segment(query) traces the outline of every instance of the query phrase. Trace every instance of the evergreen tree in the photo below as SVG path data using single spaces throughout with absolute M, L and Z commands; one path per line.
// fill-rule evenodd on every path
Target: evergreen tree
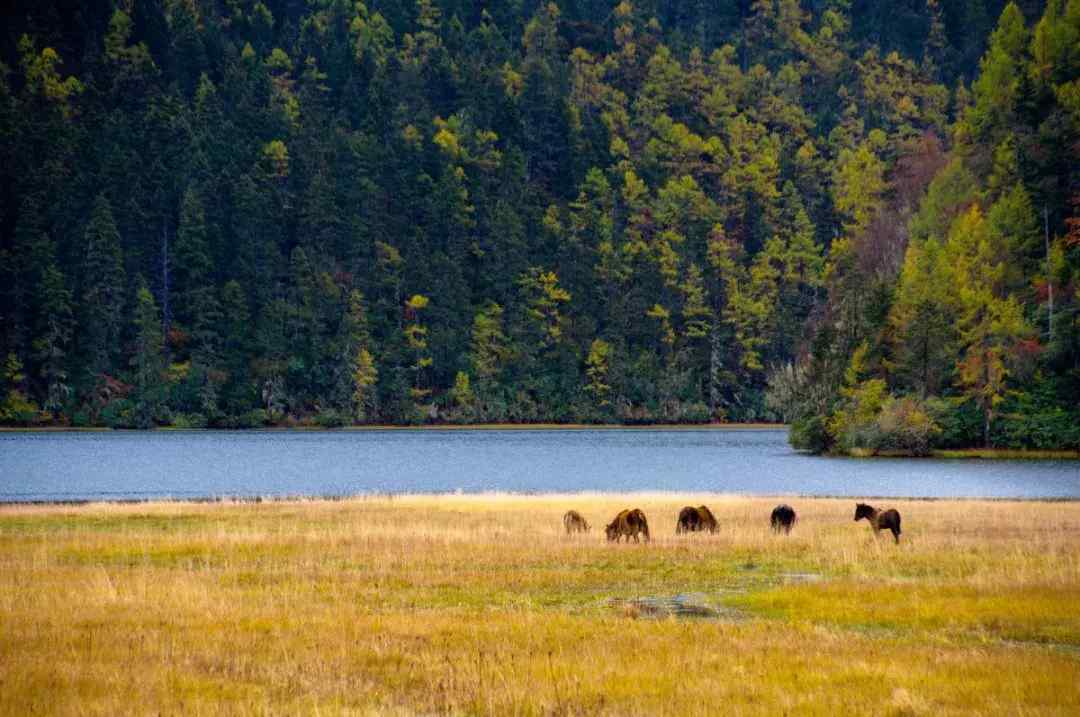
M 95 200 L 84 234 L 83 286 L 81 296 L 80 347 L 86 358 L 86 371 L 92 377 L 112 371 L 116 365 L 115 358 L 119 352 L 124 310 L 123 294 L 126 282 L 120 246 L 120 236 L 114 220 L 109 200 L 100 193 Z
M 41 298 L 41 322 L 34 345 L 36 357 L 41 366 L 41 377 L 45 383 L 45 400 L 42 407 L 51 413 L 57 417 L 71 396 L 68 368 L 68 360 L 74 328 L 72 293 L 66 286 L 65 279 L 54 263 L 45 270 L 39 291 Z
M 135 339 L 130 360 L 134 390 L 134 421 L 136 426 L 142 428 L 151 427 L 162 418 L 165 396 L 165 388 L 163 378 L 163 341 L 160 315 L 152 294 L 140 276 L 134 304 L 134 321 Z

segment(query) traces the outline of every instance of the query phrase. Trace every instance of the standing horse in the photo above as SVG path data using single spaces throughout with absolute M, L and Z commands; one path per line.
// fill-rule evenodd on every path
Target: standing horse
M 771 528 L 775 532 L 779 532 L 782 530 L 785 534 L 789 534 L 797 519 L 797 515 L 794 509 L 790 506 L 786 504 L 781 504 L 774 508 L 771 514 L 770 521 Z
M 697 507 L 687 506 L 680 511 L 677 521 L 676 534 L 707 530 L 711 533 L 715 533 L 718 527 L 718 522 L 708 507 L 702 505 Z
M 563 522 L 568 535 L 575 532 L 587 532 L 591 529 L 588 523 L 581 514 L 574 510 L 568 510 L 563 517 Z
M 640 509 L 626 509 L 617 514 L 613 521 L 605 527 L 608 542 L 613 541 L 618 542 L 625 534 L 627 543 L 632 536 L 635 542 L 640 542 L 638 536 L 639 532 L 644 534 L 646 542 L 650 541 L 649 529 L 645 515 Z
M 876 533 L 883 529 L 889 529 L 892 533 L 897 544 L 901 531 L 901 515 L 896 509 L 879 510 L 867 504 L 857 503 L 854 521 L 866 518 Z

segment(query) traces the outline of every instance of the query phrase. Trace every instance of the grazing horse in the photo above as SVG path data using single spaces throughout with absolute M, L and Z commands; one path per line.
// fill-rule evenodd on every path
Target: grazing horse
M 588 523 L 581 514 L 574 510 L 568 510 L 563 517 L 563 522 L 568 535 L 575 532 L 587 532 L 591 529 Z
M 789 534 L 797 519 L 796 511 L 790 506 L 786 504 L 780 504 L 773 509 L 770 520 L 771 528 L 774 532 L 779 532 L 782 530 L 785 534 Z
M 631 536 L 636 542 L 640 542 L 638 536 L 639 532 L 644 534 L 646 542 L 650 542 L 649 528 L 644 513 L 639 509 L 626 509 L 617 514 L 613 521 L 605 527 L 608 542 L 613 541 L 618 542 L 624 534 L 628 543 Z
M 867 504 L 857 503 L 854 521 L 866 518 L 876 533 L 883 529 L 889 529 L 892 533 L 897 544 L 901 531 L 901 517 L 899 512 L 894 509 L 879 510 Z
M 702 505 L 697 507 L 687 506 L 680 511 L 677 522 L 676 534 L 706 530 L 715 534 L 719 524 L 707 506 Z

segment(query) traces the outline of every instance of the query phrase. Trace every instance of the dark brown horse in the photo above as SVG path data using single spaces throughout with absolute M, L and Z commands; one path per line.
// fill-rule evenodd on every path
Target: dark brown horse
M 895 542 L 898 543 L 901 530 L 901 517 L 899 512 L 894 509 L 879 510 L 867 504 L 857 503 L 854 521 L 866 518 L 876 533 L 886 528 L 892 532 Z
M 790 506 L 786 504 L 781 504 L 774 508 L 771 514 L 770 522 L 773 532 L 779 532 L 782 530 L 785 534 L 789 534 L 797 519 L 797 515 L 794 509 Z
M 644 513 L 639 509 L 626 509 L 617 514 L 613 521 L 605 527 L 607 540 L 618 542 L 625 534 L 627 543 L 632 536 L 635 542 L 640 542 L 638 536 L 639 532 L 644 534 L 646 542 L 650 542 L 649 528 Z
M 587 532 L 591 529 L 588 523 L 581 514 L 574 510 L 568 510 L 563 517 L 563 521 L 567 534 L 578 532 Z
M 677 522 L 676 535 L 685 532 L 693 532 L 707 530 L 711 533 L 715 533 L 719 524 L 707 506 L 702 505 L 697 507 L 687 506 L 680 511 Z

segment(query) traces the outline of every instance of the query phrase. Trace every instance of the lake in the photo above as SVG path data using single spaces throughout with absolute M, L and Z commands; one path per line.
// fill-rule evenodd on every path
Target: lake
M 374 493 L 651 491 L 864 496 L 1080 498 L 1080 461 L 1042 461 L 824 458 L 799 454 L 788 447 L 786 429 L 618 430 L 457 430 L 424 430 L 113 432 L 0 432 L 0 501 L 59 500 L 98 500 L 235 496 L 349 495 Z

